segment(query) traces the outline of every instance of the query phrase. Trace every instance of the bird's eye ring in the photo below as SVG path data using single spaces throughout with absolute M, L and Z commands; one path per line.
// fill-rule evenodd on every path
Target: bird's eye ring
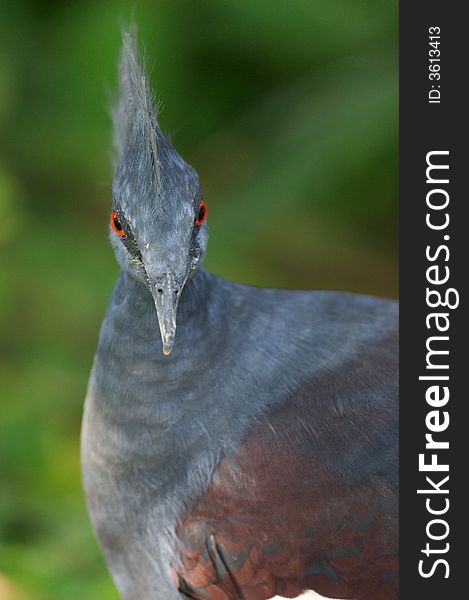
M 207 219 L 208 213 L 208 209 L 206 204 L 204 200 L 202 200 L 200 204 L 198 213 L 195 222 L 196 227 L 200 227 L 205 221 Z
M 116 210 L 114 210 L 111 215 L 111 217 L 110 222 L 113 230 L 119 237 L 124 238 L 126 235 L 125 231 L 121 222 L 118 214 Z

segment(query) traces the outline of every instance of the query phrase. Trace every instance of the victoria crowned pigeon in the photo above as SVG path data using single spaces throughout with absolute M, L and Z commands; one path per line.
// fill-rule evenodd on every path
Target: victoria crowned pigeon
M 207 600 L 293 598 L 310 589 L 328 598 L 372 600 L 397 599 L 398 476 L 397 303 L 348 293 L 262 289 L 230 282 L 200 268 L 207 247 L 207 209 L 196 172 L 178 154 L 159 127 L 155 104 L 133 34 L 124 33 L 119 75 L 121 89 L 113 114 L 117 155 L 109 235 L 121 270 L 104 319 L 86 398 L 82 432 L 82 469 L 91 521 L 116 584 L 124 600 L 172 600 L 184 598 Z

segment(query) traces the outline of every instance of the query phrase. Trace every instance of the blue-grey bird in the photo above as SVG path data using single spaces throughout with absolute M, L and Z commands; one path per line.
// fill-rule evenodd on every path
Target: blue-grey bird
M 333 292 L 262 289 L 234 283 L 208 273 L 201 267 L 207 244 L 207 210 L 196 171 L 181 158 L 161 130 L 146 71 L 139 58 L 134 36 L 125 32 L 119 72 L 120 89 L 113 115 L 117 153 L 109 234 L 121 271 L 102 326 L 86 399 L 82 433 L 82 466 L 89 513 L 112 576 L 124 600 L 173 600 L 184 598 L 207 600 L 263 600 L 277 595 L 291 599 L 310 589 L 328 598 L 364 600 L 397 600 L 398 472 L 397 303 L 373 297 Z

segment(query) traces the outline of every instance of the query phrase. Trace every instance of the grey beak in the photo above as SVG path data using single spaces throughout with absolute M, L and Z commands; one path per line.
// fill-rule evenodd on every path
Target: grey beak
M 166 273 L 163 277 L 158 279 L 154 286 L 152 293 L 154 299 L 163 347 L 163 354 L 166 356 L 170 355 L 173 347 L 176 330 L 176 314 L 182 286 L 179 285 L 172 273 Z

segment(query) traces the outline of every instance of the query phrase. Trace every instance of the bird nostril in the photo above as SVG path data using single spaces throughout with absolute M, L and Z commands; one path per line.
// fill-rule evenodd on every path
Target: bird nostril
M 179 289 L 175 289 L 174 292 L 176 296 L 179 292 Z
M 158 288 L 157 290 L 158 294 L 162 295 L 163 293 L 163 292 L 162 288 Z

